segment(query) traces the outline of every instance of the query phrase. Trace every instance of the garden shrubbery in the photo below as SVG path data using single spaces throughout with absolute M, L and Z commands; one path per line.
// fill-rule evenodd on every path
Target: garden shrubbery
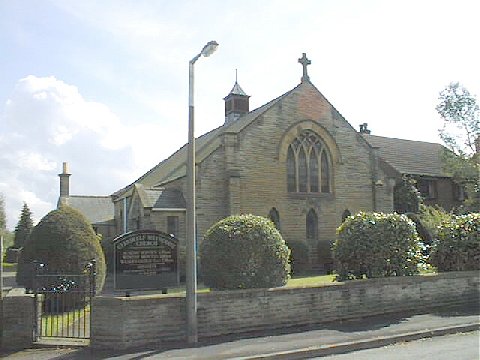
M 289 259 L 290 251 L 279 232 L 271 221 L 263 217 L 250 215 L 231 216 L 216 223 L 208 230 L 200 247 L 200 260 L 202 277 L 205 285 L 214 289 L 235 289 L 276 287 L 285 285 L 289 277 L 290 270 Z
M 468 215 L 454 216 L 443 221 L 437 230 L 437 239 L 435 239 L 430 257 L 430 261 L 432 265 L 436 266 L 438 271 L 457 271 L 480 270 L 480 213 L 466 214 Z
M 433 206 L 427 206 L 422 204 L 419 210 L 418 217 L 423 226 L 428 232 L 432 240 L 438 238 L 438 231 L 439 227 L 443 222 L 448 221 L 452 219 L 454 215 L 445 211 L 445 210 L 437 205 Z
M 81 274 L 90 260 L 95 259 L 97 272 L 96 283 L 96 290 L 100 291 L 103 287 L 106 270 L 105 260 L 99 240 L 92 227 L 81 213 L 67 206 L 62 206 L 61 208 L 50 212 L 35 226 L 28 240 L 25 244 L 18 264 L 17 275 L 17 283 L 32 289 L 33 271 L 32 261 L 37 261 L 45 264 L 49 274 Z
M 291 270 L 292 274 L 298 275 L 307 272 L 310 268 L 309 253 L 309 249 L 307 244 L 303 241 L 295 240 L 290 240 L 292 241 L 287 241 L 287 245 L 291 251 L 290 258 Z
M 338 235 L 333 247 L 333 252 L 338 280 L 382 277 L 412 275 L 418 272 L 418 264 L 422 262 L 421 244 L 413 222 L 404 215 L 395 214 L 371 213 L 360 212 L 356 215 L 347 218 L 337 230 Z

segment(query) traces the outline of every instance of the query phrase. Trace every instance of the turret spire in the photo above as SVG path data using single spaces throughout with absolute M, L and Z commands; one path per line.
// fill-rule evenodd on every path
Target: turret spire
M 236 69 L 235 83 L 229 94 L 224 98 L 225 104 L 225 123 L 229 123 L 236 120 L 243 115 L 249 112 L 249 97 L 240 86 L 238 83 L 238 74 Z

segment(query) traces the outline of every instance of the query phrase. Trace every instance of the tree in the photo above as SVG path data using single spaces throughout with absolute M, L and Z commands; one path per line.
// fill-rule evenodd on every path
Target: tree
M 455 180 L 466 190 L 467 196 L 465 203 L 465 207 L 467 211 L 480 211 L 480 138 L 480 109 L 475 96 L 471 95 L 467 89 L 462 86 L 457 82 L 449 84 L 440 94 L 439 99 L 439 103 L 436 108 L 443 120 L 443 127 L 439 130 L 439 134 L 448 149 L 444 155 L 444 160 L 447 170 L 453 174 Z
M 409 213 L 418 213 L 420 206 L 423 202 L 423 200 L 420 194 L 415 185 L 416 181 L 408 175 L 404 175 L 400 184 L 396 185 L 394 189 L 394 208 L 395 212 L 402 214 Z
M 3 194 L 0 194 L 0 235 L 2 235 L 6 230 L 6 223 L 5 204 Z
M 251 215 L 238 215 L 228 217 L 216 223 L 208 230 L 200 247 L 201 268 L 204 284 L 212 288 L 221 290 L 226 289 L 264 288 L 283 286 L 288 281 L 290 270 L 289 257 L 290 251 L 278 230 L 272 222 L 264 217 Z
M 412 275 L 418 272 L 418 266 L 422 261 L 421 246 L 414 223 L 408 219 L 407 215 L 360 212 L 354 216 L 348 217 L 337 230 L 337 238 L 333 247 L 335 266 L 338 280 L 360 279 L 364 277 L 368 278 Z
M 449 271 L 467 271 L 480 270 L 480 213 L 454 216 L 443 222 L 438 228 L 438 238 L 434 243 L 433 250 L 430 257 L 430 261 L 440 272 Z
M 96 260 L 97 268 L 96 287 L 98 292 L 103 288 L 106 272 L 105 258 L 100 245 L 100 240 L 86 218 L 79 211 L 67 206 L 62 206 L 61 208 L 50 212 L 34 227 L 30 237 L 25 244 L 19 261 L 16 279 L 18 284 L 23 285 L 27 288 L 32 288 L 32 274 L 33 268 L 32 264 L 34 260 L 45 264 L 49 273 L 56 274 L 80 274 L 84 271 L 86 266 L 92 259 Z
M 33 222 L 31 216 L 32 214 L 27 204 L 24 202 L 19 221 L 15 229 L 14 242 L 14 248 L 22 248 L 27 241 L 32 231 L 33 227 Z

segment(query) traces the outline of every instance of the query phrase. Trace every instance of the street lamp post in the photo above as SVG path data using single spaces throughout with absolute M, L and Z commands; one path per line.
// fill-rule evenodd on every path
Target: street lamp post
M 188 142 L 187 170 L 186 174 L 187 178 L 187 189 L 186 238 L 186 296 L 187 318 L 187 341 L 192 344 L 198 342 L 197 311 L 197 293 L 196 239 L 195 191 L 195 148 L 194 125 L 194 63 L 202 56 L 208 57 L 215 51 L 218 45 L 217 41 L 210 41 L 203 47 L 202 51 L 189 62 L 189 109 Z

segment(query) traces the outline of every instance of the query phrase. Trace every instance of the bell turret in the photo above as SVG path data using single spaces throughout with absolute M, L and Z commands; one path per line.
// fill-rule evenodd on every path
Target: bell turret
M 237 81 L 236 81 L 232 89 L 228 95 L 224 98 L 225 104 L 225 123 L 227 124 L 238 119 L 243 115 L 249 112 L 249 96 L 243 90 L 240 86 Z

